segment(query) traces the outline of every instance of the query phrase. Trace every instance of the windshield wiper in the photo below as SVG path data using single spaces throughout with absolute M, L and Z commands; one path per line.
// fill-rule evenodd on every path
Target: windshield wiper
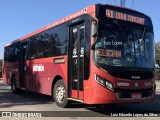
M 142 34 L 142 37 L 140 38 L 138 38 L 138 44 L 141 46 L 143 43 L 146 30 L 145 26 Z
M 140 38 L 138 38 L 139 45 L 142 45 L 143 43 L 144 36 L 145 36 L 146 29 L 145 26 L 142 34 L 142 37 Z
M 144 39 L 145 34 L 146 30 L 146 27 L 144 27 L 144 30 L 142 35 L 142 39 Z
M 122 33 L 125 39 L 126 41 L 127 39 L 128 47 L 130 47 L 131 43 L 128 38 L 125 32 L 124 31 L 119 25 L 117 20 L 114 21 L 115 24 Z
M 91 47 L 91 50 L 95 50 L 96 43 L 100 40 L 96 38 L 97 39 L 93 44 Z

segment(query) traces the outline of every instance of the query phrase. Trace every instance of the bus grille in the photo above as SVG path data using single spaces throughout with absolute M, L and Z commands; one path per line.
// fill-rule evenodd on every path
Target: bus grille
M 131 93 L 133 92 L 119 92 L 118 94 L 117 92 L 117 97 L 120 99 L 131 99 Z M 142 98 L 147 98 L 152 96 L 152 91 L 144 91 L 140 93 L 142 93 L 141 99 Z
M 117 78 L 125 79 L 134 80 L 148 80 L 153 78 L 154 77 L 154 73 L 150 71 L 132 71 L 120 70 L 116 70 L 112 73 L 111 74 L 111 75 Z
M 146 98 L 151 97 L 153 92 L 153 88 L 149 88 L 149 89 L 138 90 L 132 89 L 134 90 L 126 89 L 128 90 L 120 89 L 115 89 L 115 93 L 116 93 L 118 98 L 123 99 L 131 99 L 131 94 L 134 93 L 141 93 L 142 94 L 141 98 Z

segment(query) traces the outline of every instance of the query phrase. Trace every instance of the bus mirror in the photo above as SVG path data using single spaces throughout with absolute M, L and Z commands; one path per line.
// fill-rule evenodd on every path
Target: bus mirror
M 97 38 L 96 36 L 95 41 L 91 46 L 91 50 L 95 50 L 95 46 L 97 42 Z
M 96 22 L 95 21 L 92 25 L 92 37 L 97 37 L 98 33 L 98 27 Z

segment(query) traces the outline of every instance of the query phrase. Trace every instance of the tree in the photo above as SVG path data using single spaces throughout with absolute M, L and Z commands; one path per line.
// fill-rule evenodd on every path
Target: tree
M 160 67 L 160 42 L 157 42 L 155 45 L 155 58 L 156 62 Z

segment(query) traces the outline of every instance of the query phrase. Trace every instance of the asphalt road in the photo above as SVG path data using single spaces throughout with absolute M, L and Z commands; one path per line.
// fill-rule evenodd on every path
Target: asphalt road
M 32 112 L 36 113 L 37 116 L 42 116 L 46 119 L 75 119 L 80 119 L 89 120 L 96 119 L 100 120 L 105 119 L 116 119 L 121 120 L 119 119 L 124 119 L 128 120 L 128 118 L 131 120 L 133 119 L 134 120 L 136 116 L 137 117 L 142 120 L 147 119 L 159 119 L 160 116 L 160 92 L 159 90 L 160 86 L 160 82 L 157 82 L 158 87 L 157 88 L 156 98 L 153 102 L 149 103 L 133 104 L 118 104 L 114 105 L 98 106 L 94 106 L 86 105 L 78 103 L 73 103 L 72 107 L 70 108 L 59 108 L 55 103 L 51 101 L 51 97 L 49 96 L 39 94 L 31 92 L 26 92 L 22 91 L 21 93 L 17 94 L 12 94 L 10 87 L 6 85 L 0 80 L 0 117 L 2 114 L 2 112 L 7 111 L 11 111 L 13 116 L 13 112 L 15 112 L 14 116 L 15 118 L 11 118 L 14 119 L 18 120 L 22 119 L 20 117 L 16 118 L 16 116 L 19 113 L 20 116 L 28 114 L 32 114 Z M 126 115 L 129 116 L 134 116 L 134 117 L 121 117 Z M 151 116 L 149 117 L 140 117 L 146 115 Z M 34 118 L 28 118 L 29 120 L 32 119 L 36 119 Z M 118 117 L 114 117 L 112 116 L 117 116 L 118 114 Z M 8 120 L 10 118 L 4 118 Z M 159 117 L 155 117 L 155 116 L 159 116 Z M 51 118 L 48 117 L 53 117 Z

